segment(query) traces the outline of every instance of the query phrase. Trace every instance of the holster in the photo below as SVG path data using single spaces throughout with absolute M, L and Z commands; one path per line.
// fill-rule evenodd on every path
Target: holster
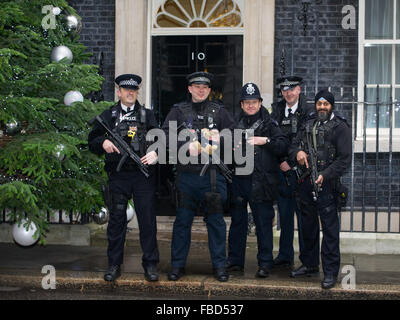
M 204 199 L 208 214 L 217 213 L 223 213 L 223 203 L 221 194 L 216 192 L 206 192 L 205 195 L 205 199 Z
M 335 184 L 335 190 L 334 190 L 337 197 L 337 204 L 338 210 L 346 206 L 347 201 L 348 197 L 348 188 L 341 183 L 339 178 Z
M 102 191 L 103 199 L 104 203 L 108 210 L 111 210 L 112 200 L 111 195 L 108 184 L 104 184 L 103 182 L 101 189 L 102 187 Z

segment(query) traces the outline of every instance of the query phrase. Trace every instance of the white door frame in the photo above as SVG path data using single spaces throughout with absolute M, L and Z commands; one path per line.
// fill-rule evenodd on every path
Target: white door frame
M 147 1 L 148 6 L 147 9 L 147 39 L 146 62 L 146 106 L 151 107 L 151 92 L 152 86 L 151 82 L 152 72 L 152 36 L 176 36 L 199 35 L 240 35 L 244 36 L 244 27 L 226 28 L 219 27 L 211 28 L 153 28 L 153 17 L 154 1 Z M 244 11 L 244 5 L 241 6 L 239 5 L 242 15 L 242 20 L 245 16 Z M 244 0 L 240 1 L 244 3 Z

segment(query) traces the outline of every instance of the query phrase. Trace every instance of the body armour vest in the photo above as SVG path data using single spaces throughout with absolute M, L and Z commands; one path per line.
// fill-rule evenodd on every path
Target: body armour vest
M 289 139 L 291 142 L 297 133 L 300 114 L 297 110 L 294 114 L 292 113 L 288 115 L 288 118 L 284 115 L 280 124 L 280 127 L 282 131 Z
M 146 152 L 146 112 L 143 106 L 139 107 L 135 106 L 134 111 L 123 114 L 117 110 L 112 110 L 112 119 L 114 123 L 114 127 L 113 131 L 123 138 L 140 157 L 144 156 Z
M 185 122 L 189 129 L 200 130 L 206 128 L 210 130 L 217 129 L 219 111 L 221 107 L 217 104 L 213 102 L 206 102 L 206 106 L 201 109 L 204 109 L 197 113 L 193 108 L 191 102 L 184 102 L 177 105 L 180 110 L 183 114 Z
M 336 156 L 336 147 L 332 143 L 332 138 L 333 129 L 342 121 L 337 115 L 333 119 L 322 124 L 318 121 L 311 120 L 306 123 L 306 126 L 309 126 L 309 131 L 311 135 L 311 139 L 314 150 L 316 150 L 318 171 L 320 172 L 327 168 L 335 160 Z

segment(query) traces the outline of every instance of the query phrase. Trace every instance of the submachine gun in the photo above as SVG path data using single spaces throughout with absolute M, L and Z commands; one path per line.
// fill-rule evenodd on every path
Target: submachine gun
M 122 157 L 118 164 L 116 171 L 119 172 L 122 166 L 125 162 L 129 156 L 138 166 L 140 170 L 145 176 L 147 178 L 149 177 L 148 166 L 142 163 L 140 158 L 123 139 L 122 137 L 115 133 L 110 129 L 108 127 L 104 121 L 100 116 L 97 116 L 88 123 L 92 124 L 96 121 L 104 128 L 111 138 L 112 138 L 113 142 L 120 151 L 122 155 Z
M 213 150 L 216 150 L 209 143 L 206 147 L 202 147 L 202 151 L 203 151 L 209 154 L 209 162 L 204 165 L 200 173 L 200 176 L 204 176 L 204 175 L 209 167 L 212 163 L 212 158 L 213 156 L 216 161 L 215 165 L 216 164 L 220 170 L 222 175 L 224 176 L 229 183 L 232 183 L 232 173 L 230 169 L 223 163 L 217 154 L 212 153 Z M 188 131 L 191 135 L 191 142 L 193 142 L 197 141 L 201 144 L 201 136 L 202 132 L 201 131 L 192 129 L 187 126 L 186 122 L 183 122 L 181 126 L 188 130 Z M 203 136 L 204 134 L 206 132 L 203 132 Z
M 322 188 L 317 184 L 314 182 L 318 179 L 319 173 L 318 175 L 317 160 L 317 154 L 312 142 L 312 131 L 311 127 L 308 123 L 306 126 L 306 140 L 308 152 L 309 159 L 308 163 L 309 163 L 308 173 L 309 173 L 312 186 L 313 190 L 312 192 L 312 196 L 314 201 L 317 201 L 318 197 L 318 193 L 322 191 Z

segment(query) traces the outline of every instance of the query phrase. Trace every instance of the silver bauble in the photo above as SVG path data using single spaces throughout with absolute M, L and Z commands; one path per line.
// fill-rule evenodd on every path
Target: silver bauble
M 65 29 L 73 35 L 75 36 L 76 35 L 80 32 L 82 27 L 82 23 L 80 19 L 77 17 L 73 15 L 66 15 L 63 20 Z
M 66 93 L 64 97 L 64 104 L 68 106 L 75 102 L 83 102 L 84 98 L 82 94 L 78 91 L 70 91 Z
M 28 246 L 32 245 L 38 241 L 39 240 L 34 238 L 34 234 L 37 230 L 37 227 L 35 223 L 31 221 L 27 231 L 24 225 L 27 221 L 26 219 L 22 219 L 21 223 L 18 227 L 18 223 L 13 224 L 12 233 L 13 237 L 16 243 L 22 246 Z
M 135 211 L 134 207 L 130 204 L 128 204 L 127 211 L 126 210 L 127 216 L 127 222 L 128 222 L 133 219 L 135 212 Z
M 20 132 L 20 124 L 15 120 L 11 120 L 10 122 L 6 123 L 6 134 L 9 135 L 14 135 Z
M 63 151 L 65 147 L 63 144 L 58 144 L 60 145 L 57 145 L 54 152 L 53 151 L 53 155 L 61 161 L 65 160 L 66 156 L 64 152 Z
M 61 13 L 61 9 L 58 7 L 53 7 L 52 12 L 54 15 L 59 15 Z
M 73 54 L 71 50 L 68 47 L 64 46 L 58 46 L 54 48 L 53 49 L 51 53 L 51 61 L 54 62 L 59 62 L 63 59 L 66 58 L 65 62 L 67 63 L 71 63 L 73 59 Z
M 96 223 L 101 225 L 107 223 L 109 218 L 109 214 L 108 209 L 103 207 L 104 208 L 101 208 L 100 212 L 96 213 L 95 211 L 92 215 L 93 220 L 96 222 Z

